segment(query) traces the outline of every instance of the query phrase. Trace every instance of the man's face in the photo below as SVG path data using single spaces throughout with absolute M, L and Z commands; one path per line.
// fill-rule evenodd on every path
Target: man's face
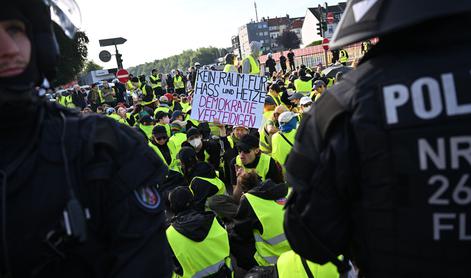
M 30 61 L 31 53 L 31 44 L 26 32 L 26 27 L 24 23 L 18 20 L 9 20 L 5 21 L 0 21 L 0 78 L 14 77 L 24 72 Z
M 170 121 L 169 117 L 167 116 L 165 116 L 159 120 L 159 123 L 164 124 L 168 124 Z
M 119 116 L 120 116 L 124 118 L 126 117 L 126 109 L 122 107 L 120 107 L 117 112 Z
M 239 154 L 241 160 L 244 165 L 247 165 L 253 162 L 256 158 L 257 154 L 259 150 L 258 148 L 253 148 L 255 149 L 251 149 L 248 151 L 240 151 Z
M 235 137 L 238 139 L 240 139 L 244 136 L 248 134 L 248 130 L 246 128 L 242 127 L 236 127 L 233 132 Z
M 323 93 L 325 90 L 325 86 L 319 86 L 321 87 L 317 88 L 317 92 L 319 93 Z

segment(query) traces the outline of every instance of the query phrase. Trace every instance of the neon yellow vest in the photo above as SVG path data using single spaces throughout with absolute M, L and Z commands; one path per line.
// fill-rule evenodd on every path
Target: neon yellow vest
M 275 102 L 276 106 L 282 105 L 283 103 L 281 101 L 280 96 L 275 96 L 270 92 L 266 94 L 271 97 L 272 97 Z
M 174 79 L 174 88 L 177 89 L 183 89 L 185 87 L 183 82 L 183 78 L 180 76 L 175 76 Z
M 255 169 L 255 172 L 261 177 L 262 181 L 265 181 L 267 173 L 268 173 L 270 165 L 270 161 L 271 157 L 261 152 L 259 161 Z M 242 167 L 247 171 L 253 170 L 254 169 L 247 168 L 244 166 L 241 160 L 239 154 L 236 158 L 236 165 Z
M 194 180 L 197 179 L 203 180 L 212 184 L 218 188 L 218 192 L 214 195 L 227 195 L 225 185 L 218 177 L 212 178 L 208 178 L 202 177 L 196 176 L 198 177 L 194 177 L 190 183 L 190 191 L 191 189 L 191 185 L 192 185 Z
M 272 145 L 272 149 L 271 156 L 278 162 L 283 166 L 286 161 L 286 159 L 288 155 L 291 151 L 292 147 L 280 134 L 280 132 L 277 132 L 277 133 L 273 135 L 271 143 Z M 287 133 L 283 133 L 283 134 L 286 138 L 290 142 L 294 145 L 296 133 L 296 129 L 294 129 Z
M 186 134 L 181 132 L 177 132 L 170 137 L 169 141 L 170 141 L 175 145 L 176 149 L 176 153 L 178 154 L 181 149 L 181 144 L 187 140 L 187 138 Z
M 348 52 L 345 50 L 341 50 L 340 53 L 340 57 L 339 59 L 340 63 L 344 63 L 348 62 Z
M 107 116 L 123 124 L 128 125 L 127 121 L 125 121 L 127 120 L 122 118 L 117 114 L 114 113 Z
M 291 248 L 285 236 L 283 227 L 284 213 L 283 207 L 285 202 L 279 202 L 272 200 L 266 200 L 246 192 L 244 195 L 248 201 L 261 224 L 263 229 L 263 234 L 260 234 L 259 230 L 253 230 L 255 241 L 256 252 L 254 256 L 259 265 L 266 266 L 275 264 L 280 255 L 285 252 L 291 250 Z
M 294 82 L 295 87 L 297 92 L 302 93 L 307 95 L 308 94 L 312 91 L 312 79 L 308 81 L 303 81 L 300 79 L 296 79 Z
M 288 278 L 295 277 L 304 278 L 308 278 L 306 271 L 302 263 L 301 257 L 293 251 L 289 251 L 284 253 L 278 258 L 277 264 L 278 278 Z M 338 278 L 339 276 L 336 266 L 331 263 L 327 263 L 323 265 L 320 265 L 307 260 L 306 261 L 307 265 L 314 277 L 325 278 Z
M 237 72 L 237 71 L 234 65 L 230 64 L 226 64 L 223 70 L 223 72 Z
M 230 251 L 228 235 L 226 230 L 217 222 L 216 218 L 214 218 L 210 231 L 204 240 L 200 242 L 193 241 L 180 233 L 172 226 L 166 229 L 166 233 L 168 241 L 176 258 L 180 264 L 183 270 L 183 276 L 179 276 L 174 273 L 173 277 L 205 277 L 215 273 L 222 267 L 225 265 L 231 269 Z
M 159 78 L 157 75 L 155 78 L 152 74 L 149 78 L 151 82 L 151 87 L 154 89 L 160 87 L 161 87 L 161 82 L 156 80 L 159 80 Z
M 258 75 L 260 74 L 260 70 L 258 62 L 257 62 L 251 54 L 250 54 L 244 59 L 248 59 L 250 63 L 251 67 L 250 75 L 251 74 Z
M 180 102 L 180 104 L 182 108 L 182 112 L 187 113 L 190 109 L 191 111 L 191 105 L 188 103 L 186 103 Z
M 177 155 L 176 149 L 175 145 L 171 142 L 167 142 L 167 145 L 169 149 L 171 158 L 171 162 L 169 165 L 158 147 L 149 141 L 149 145 L 156 153 L 166 165 L 167 165 L 169 169 L 174 171 L 181 172 L 181 170 L 179 166 L 179 161 L 176 159 Z
M 156 108 L 154 113 L 154 117 L 156 117 L 157 112 L 162 111 L 168 114 L 169 114 L 170 110 L 170 108 L 168 107 L 160 106 Z

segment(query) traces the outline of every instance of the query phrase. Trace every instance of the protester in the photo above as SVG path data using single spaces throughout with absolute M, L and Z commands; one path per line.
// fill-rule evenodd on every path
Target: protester
M 213 213 L 194 210 L 193 201 L 193 196 L 188 187 L 180 186 L 171 191 L 168 197 L 168 201 L 170 205 L 169 209 L 175 216 L 172 218 L 170 227 L 166 231 L 168 241 L 172 251 L 174 260 L 174 273 L 175 277 L 223 277 L 227 278 L 232 277 L 232 267 L 230 257 L 230 249 L 227 232 L 219 222 Z
M 287 57 L 288 57 L 289 64 L 290 68 L 291 71 L 295 71 L 296 69 L 294 60 L 295 56 L 295 55 L 291 48 L 288 51 Z
M 275 159 L 280 165 L 284 165 L 285 161 L 293 146 L 295 139 L 298 121 L 297 115 L 290 111 L 281 113 L 278 117 L 279 127 L 279 131 L 272 136 L 272 148 L 271 157 Z

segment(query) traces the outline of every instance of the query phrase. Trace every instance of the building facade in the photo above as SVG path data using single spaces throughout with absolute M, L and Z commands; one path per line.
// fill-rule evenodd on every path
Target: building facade
M 346 2 L 341 2 L 336 5 L 325 7 L 320 6 L 316 8 L 309 8 L 307 9 L 301 32 L 302 40 L 301 47 L 305 47 L 314 42 L 326 38 L 330 39 L 333 35 L 334 31 L 337 26 L 346 7 Z M 329 14 L 333 17 L 333 21 L 326 24 L 326 30 L 324 31 L 324 35 L 322 38 L 318 33 L 318 24 L 322 21 L 327 22 L 326 18 Z

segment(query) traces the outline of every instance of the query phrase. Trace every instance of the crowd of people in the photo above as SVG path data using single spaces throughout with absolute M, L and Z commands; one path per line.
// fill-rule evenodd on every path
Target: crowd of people
M 277 267 L 280 277 L 291 277 L 285 269 L 295 260 L 302 266 L 300 258 L 290 248 L 283 231 L 283 209 L 289 190 L 284 175 L 284 165 L 293 145 L 297 129 L 303 116 L 326 89 L 335 83 L 335 78 L 328 78 L 321 74 L 324 67 L 320 64 L 315 68 L 309 68 L 304 65 L 292 66 L 293 70 L 282 69 L 272 73 L 267 84 L 262 126 L 258 129 L 241 126 L 225 126 L 216 119 L 212 122 L 201 122 L 191 118 L 193 90 L 197 70 L 205 70 L 197 63 L 184 75 L 179 69 L 162 75 L 153 69 L 148 76 L 131 76 L 126 85 L 115 80 L 92 84 L 87 90 L 77 85 L 56 95 L 56 102 L 73 109 L 80 110 L 82 114 L 97 113 L 111 118 L 141 134 L 143 139 L 165 164 L 169 170 L 159 189 L 167 203 L 167 237 L 173 253 L 176 276 L 191 277 L 204 269 L 207 274 L 236 272 L 238 276 L 256 267 L 253 273 L 275 271 L 269 267 L 281 260 Z M 338 272 L 333 264 L 323 266 L 308 262 L 313 273 L 325 273 L 321 277 L 338 277 Z M 238 64 L 233 54 L 228 54 L 224 71 L 247 71 L 243 67 L 245 60 Z M 259 67 L 254 71 L 262 72 L 263 65 L 257 62 L 250 67 Z

